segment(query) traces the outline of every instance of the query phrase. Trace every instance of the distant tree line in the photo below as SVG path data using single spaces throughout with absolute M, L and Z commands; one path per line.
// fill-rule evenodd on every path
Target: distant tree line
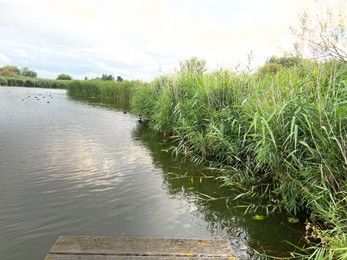
M 102 74 L 102 75 L 101 79 L 100 77 L 96 77 L 96 78 L 90 80 L 97 80 L 112 81 L 117 80 L 115 81 L 119 82 L 123 81 L 123 79 L 121 76 L 117 76 L 116 80 L 114 77 L 114 76 L 106 74 Z M 86 76 L 84 80 L 88 80 L 88 79 Z
M 272 74 L 274 75 L 278 73 L 281 69 L 288 68 L 299 65 L 303 60 L 303 59 L 297 56 L 281 56 L 283 57 L 272 56 L 267 60 L 265 64 L 258 69 L 258 73 L 261 75 Z
M 35 71 L 31 70 L 27 67 L 20 69 L 16 66 L 10 65 L 6 65 L 2 67 L 0 67 L 0 76 L 11 77 L 16 77 L 20 76 L 33 78 L 37 78 L 37 74 Z
M 36 72 L 32 70 L 27 67 L 23 67 L 21 70 L 19 67 L 12 65 L 6 65 L 2 67 L 0 67 L 0 76 L 7 77 L 24 77 L 37 78 L 37 72 Z M 101 78 L 99 77 L 95 78 L 95 80 L 114 81 L 115 79 L 118 83 L 119 82 L 123 81 L 123 78 L 121 76 L 117 76 L 117 78 L 110 74 L 102 74 Z M 58 80 L 70 80 L 74 79 L 70 75 L 65 73 L 61 73 L 55 78 Z M 88 80 L 87 76 L 86 78 L 85 76 L 85 80 Z

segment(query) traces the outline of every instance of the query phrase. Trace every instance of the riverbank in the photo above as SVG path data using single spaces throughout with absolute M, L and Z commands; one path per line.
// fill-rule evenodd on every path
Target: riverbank
M 112 98 L 123 92 L 127 93 L 133 112 L 139 114 L 147 120 L 151 129 L 167 137 L 173 144 L 171 152 L 178 156 L 190 159 L 196 163 L 207 165 L 218 170 L 220 179 L 233 190 L 237 190 L 239 194 L 235 199 L 245 201 L 245 211 L 260 214 L 269 214 L 280 211 L 286 211 L 295 216 L 303 213 L 307 218 L 305 239 L 310 247 L 303 249 L 303 254 L 319 258 L 324 256 L 345 257 L 347 225 L 347 182 L 346 178 L 347 162 L 346 144 L 347 140 L 347 83 L 346 68 L 344 64 L 331 62 L 323 64 L 302 61 L 299 65 L 271 73 L 236 73 L 226 70 L 209 73 L 198 71 L 180 71 L 172 75 L 164 75 L 147 84 L 140 83 L 129 88 L 92 84 L 92 82 L 78 84 L 80 89 L 79 94 L 86 90 L 89 95 L 97 95 Z M 258 198 L 257 203 L 248 203 L 247 198 Z M 70 96 L 77 94 L 69 89 Z M 72 84 L 71 89 L 78 89 Z
M 64 80 L 46 79 L 37 78 L 23 77 L 8 77 L 0 76 L 0 86 L 13 86 L 32 87 L 43 88 L 62 89 L 66 89 L 68 84 L 69 84 L 69 81 Z
M 220 179 L 232 189 L 236 190 L 240 193 L 235 199 L 247 201 L 247 198 L 258 198 L 257 203 L 245 203 L 245 210 L 262 214 L 269 214 L 280 211 L 286 211 L 296 216 L 303 213 L 307 218 L 306 234 L 304 238 L 310 247 L 303 250 L 303 254 L 319 259 L 323 256 L 346 257 L 347 237 L 347 180 L 346 176 L 347 164 L 347 70 L 345 64 L 332 62 L 323 64 L 305 61 L 296 66 L 265 74 L 235 73 L 225 70 L 205 74 L 194 72 L 181 71 L 174 75 L 159 77 L 146 88 L 141 88 L 136 92 L 132 101 L 133 109 L 147 118 L 152 129 L 168 137 L 173 142 L 172 153 L 178 156 L 189 158 L 197 163 L 215 167 L 220 173 Z
M 202 73 L 198 71 L 180 71 L 172 75 L 163 75 L 149 83 L 126 81 L 121 82 L 90 80 L 62 81 L 62 87 L 67 88 L 70 96 L 82 98 L 97 98 L 101 101 L 125 104 L 121 107 L 127 107 L 147 121 L 151 129 L 164 136 L 173 143 L 171 152 L 181 158 L 188 158 L 196 163 L 215 168 L 221 180 L 231 189 L 237 191 L 239 195 L 235 198 L 245 205 L 245 212 L 253 212 L 260 216 L 280 211 L 286 211 L 294 216 L 303 215 L 307 217 L 307 229 L 304 239 L 312 246 L 303 253 L 343 256 L 343 249 L 346 248 L 347 216 L 346 200 L 347 194 L 346 173 L 347 163 L 346 154 L 347 96 L 346 69 L 343 65 L 336 63 L 317 64 L 310 62 L 304 62 L 296 66 L 271 73 L 236 73 L 226 70 L 209 73 Z M 6 83 L 3 76 L 0 80 L 3 84 L 18 86 L 30 86 L 54 88 L 61 81 L 53 80 L 14 78 L 6 78 Z M 249 198 L 258 198 L 257 202 L 250 203 Z
M 146 83 L 138 81 L 114 81 L 92 80 L 73 80 L 67 87 L 69 96 L 85 99 L 98 99 L 102 102 L 107 103 L 113 103 L 120 107 L 129 110 L 131 106 L 131 102 L 134 94 L 137 90 L 146 87 Z

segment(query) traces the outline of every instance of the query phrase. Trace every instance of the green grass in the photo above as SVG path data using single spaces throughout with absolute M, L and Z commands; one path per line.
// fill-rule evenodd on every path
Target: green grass
M 0 86 L 17 86 L 28 87 L 49 88 L 56 88 L 65 89 L 69 83 L 69 81 L 62 80 L 44 79 L 39 78 L 21 77 L 6 77 L 0 76 Z

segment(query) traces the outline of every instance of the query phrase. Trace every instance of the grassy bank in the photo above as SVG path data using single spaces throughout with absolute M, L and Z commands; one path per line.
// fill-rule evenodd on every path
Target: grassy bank
M 6 77 L 0 76 L 0 86 L 19 86 L 28 87 L 49 88 L 58 88 L 65 89 L 69 83 L 69 81 L 64 80 L 44 79 L 39 78 L 21 77 Z
M 345 65 L 335 63 L 317 64 L 304 61 L 300 66 L 280 70 L 276 75 L 236 74 L 226 70 L 206 74 L 186 72 L 181 72 L 171 76 L 163 76 L 155 80 L 145 88 L 140 88 L 135 94 L 132 103 L 134 110 L 147 118 L 152 129 L 169 137 L 174 143 L 172 150 L 174 154 L 188 157 L 197 163 L 204 163 L 220 169 L 220 178 L 230 187 L 239 191 L 238 199 L 258 198 L 258 204 L 249 204 L 247 210 L 258 212 L 286 211 L 294 215 L 306 214 L 310 222 L 307 226 L 306 240 L 313 244 L 307 251 L 318 259 L 331 256 L 335 259 L 347 257 L 347 174 L 347 70 Z

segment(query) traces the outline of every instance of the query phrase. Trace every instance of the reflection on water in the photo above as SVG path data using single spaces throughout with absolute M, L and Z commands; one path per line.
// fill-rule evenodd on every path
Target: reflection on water
M 0 259 L 43 259 L 59 235 L 95 235 L 140 236 L 183 238 L 209 238 L 225 236 L 229 238 L 240 256 L 244 255 L 248 245 L 260 250 L 264 248 L 277 254 L 285 250 L 285 239 L 295 242 L 299 239 L 298 225 L 288 223 L 280 217 L 267 219 L 261 223 L 244 216 L 241 210 L 232 205 L 226 206 L 225 200 L 202 200 L 204 194 L 213 197 L 233 197 L 228 190 L 220 188 L 220 183 L 208 178 L 199 178 L 205 174 L 210 174 L 201 168 L 185 163 L 175 162 L 166 151 L 167 146 L 150 133 L 144 126 L 138 125 L 136 117 L 107 107 L 102 108 L 68 98 L 64 90 L 56 90 L 1 87 L 0 92 L 0 237 Z
M 152 134 L 146 126 L 139 125 L 134 132 L 135 139 L 140 140 L 151 152 L 155 164 L 162 169 L 165 182 L 165 187 L 169 193 L 175 196 L 183 198 L 188 201 L 194 201 L 194 215 L 198 218 L 204 219 L 207 223 L 206 228 L 213 237 L 225 237 L 229 238 L 240 259 L 256 258 L 260 257 L 254 252 L 264 253 L 275 256 L 288 256 L 294 249 L 288 242 L 298 244 L 301 240 L 303 224 L 294 224 L 287 221 L 288 216 L 282 215 L 271 216 L 262 221 L 252 219 L 251 215 L 245 215 L 243 210 L 234 199 L 237 194 L 233 194 L 227 187 L 222 187 L 222 183 L 215 180 L 215 178 L 205 178 L 205 176 L 213 176 L 215 173 L 188 163 L 175 162 L 167 152 L 168 146 L 165 141 Z

